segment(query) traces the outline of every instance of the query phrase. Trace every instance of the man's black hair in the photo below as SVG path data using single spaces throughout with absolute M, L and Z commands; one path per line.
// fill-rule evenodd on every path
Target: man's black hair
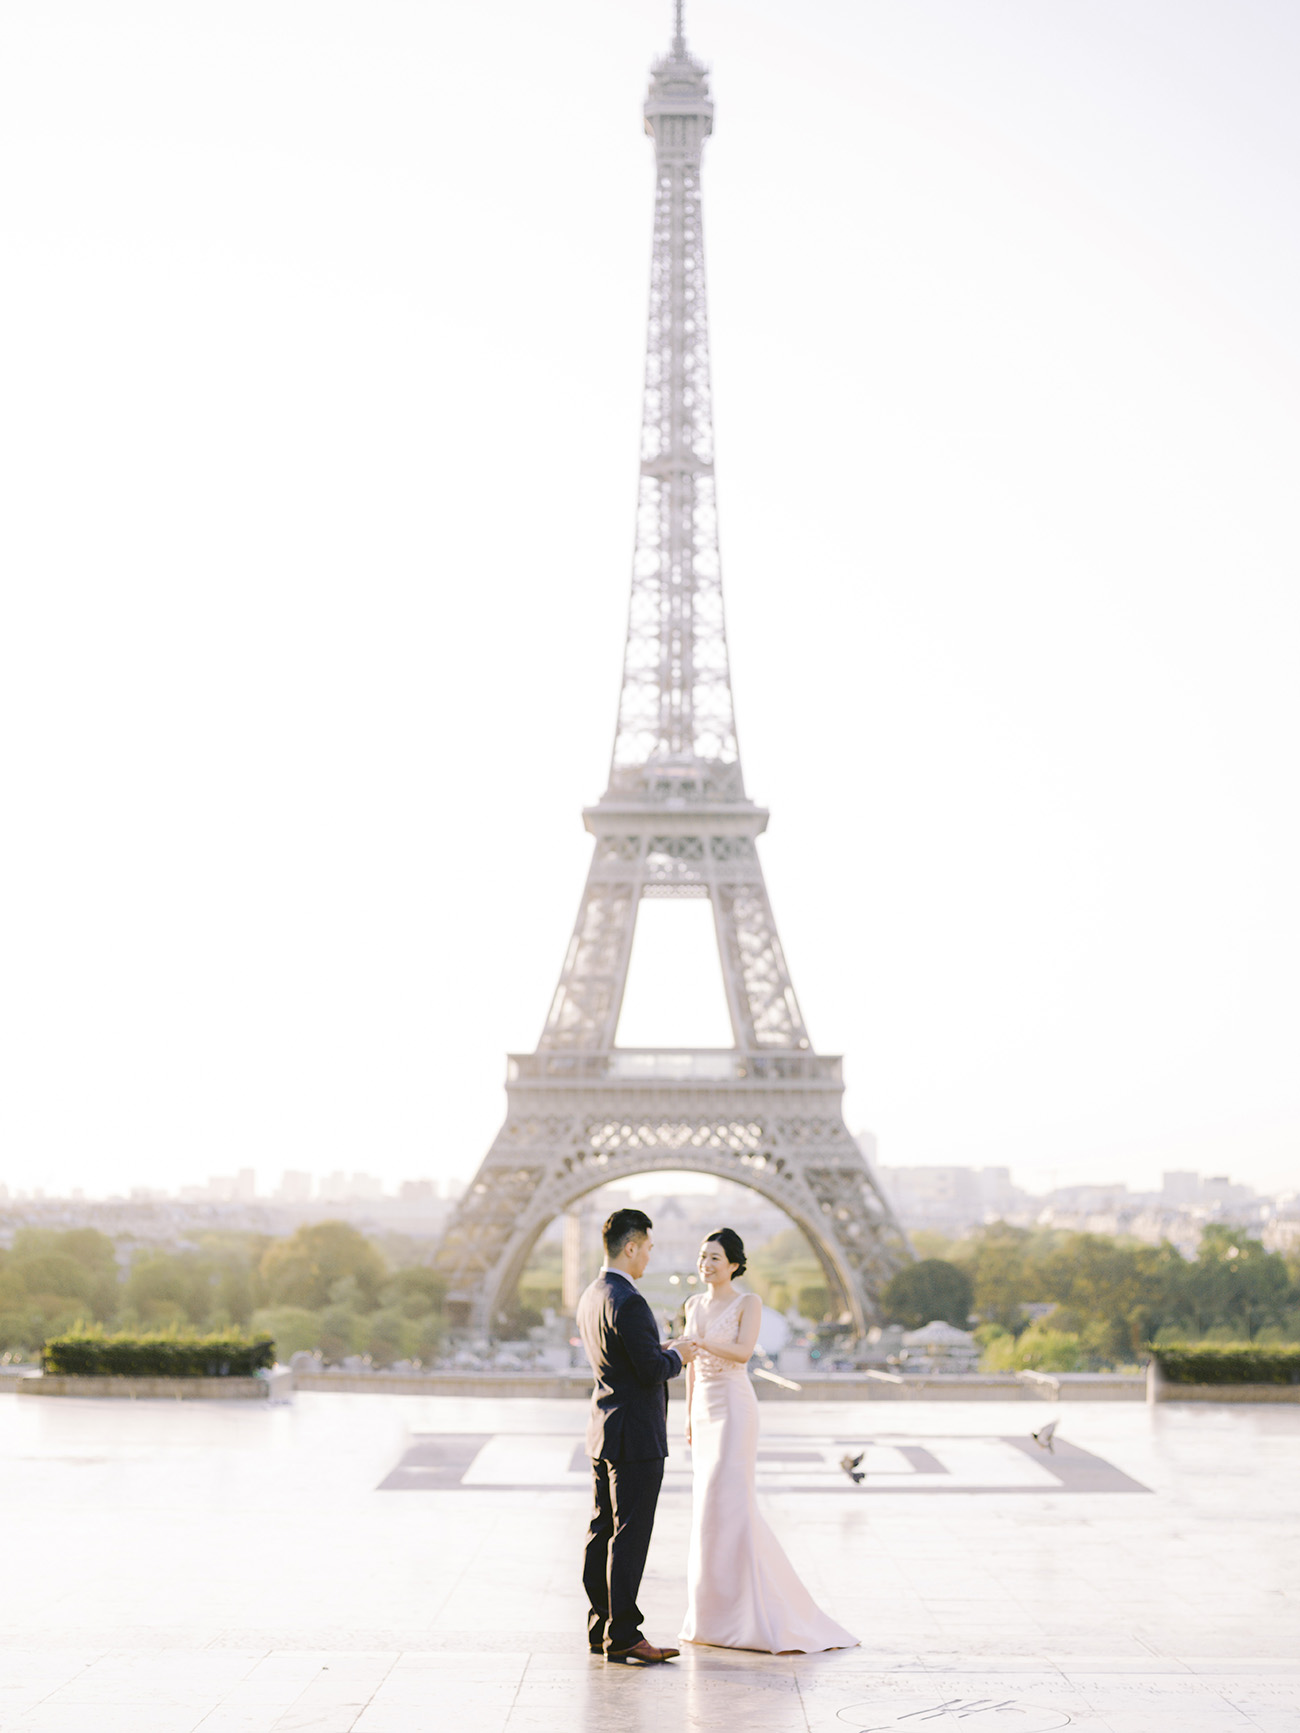
M 652 1228 L 652 1222 L 644 1212 L 633 1208 L 623 1208 L 613 1212 L 603 1225 L 602 1236 L 607 1258 L 612 1259 L 618 1257 L 630 1240 L 642 1237 Z

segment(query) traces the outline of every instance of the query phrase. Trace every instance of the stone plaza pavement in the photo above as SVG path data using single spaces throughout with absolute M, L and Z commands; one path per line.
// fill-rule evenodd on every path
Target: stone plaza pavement
M 860 1649 L 807 1658 L 691 1649 L 674 1665 L 641 1672 L 587 1656 L 576 1561 L 586 1514 L 581 1402 L 301 1394 L 289 1405 L 0 1397 L 4 1497 L 0 1581 L 0 1733 L 499 1733 L 668 1733 L 697 1728 L 804 1733 L 931 1726 L 1024 1733 L 1067 1727 L 1098 1733 L 1300 1733 L 1300 1408 L 1071 1403 L 1060 1415 L 1061 1448 L 1048 1457 L 1027 1436 L 1055 1412 L 1049 1404 L 764 1404 L 760 1494 L 768 1516 L 818 1600 L 863 1640 Z M 650 1640 L 671 1641 L 681 1618 L 690 1499 L 684 1452 L 676 1442 L 643 1599 Z M 866 1448 L 867 1481 L 855 1488 L 835 1465 L 847 1447 Z

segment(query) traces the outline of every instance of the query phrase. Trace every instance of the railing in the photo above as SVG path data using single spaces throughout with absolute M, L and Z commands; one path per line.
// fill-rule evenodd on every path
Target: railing
M 744 1074 L 737 1071 L 737 1056 L 727 1052 L 698 1052 L 636 1051 L 628 1050 L 609 1054 L 607 1073 L 610 1077 L 629 1080 L 647 1078 L 678 1080 L 725 1081 Z
M 550 1081 L 561 1082 L 730 1082 L 735 1081 L 840 1083 L 842 1076 L 841 1057 L 798 1052 L 741 1053 L 730 1050 L 647 1050 L 615 1049 L 604 1053 L 551 1051 L 508 1056 L 508 1082 Z

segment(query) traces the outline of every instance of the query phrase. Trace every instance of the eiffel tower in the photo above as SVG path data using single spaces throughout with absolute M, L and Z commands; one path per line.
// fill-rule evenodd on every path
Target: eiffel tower
M 438 1247 L 453 1324 L 487 1335 L 514 1291 L 531 1249 L 546 1225 L 593 1188 L 655 1169 L 700 1171 L 745 1184 L 782 1209 L 803 1232 L 822 1265 L 834 1312 L 862 1331 L 876 1318 L 879 1289 L 911 1252 L 843 1118 L 841 1059 L 815 1053 L 797 1003 L 755 847 L 769 817 L 745 792 L 733 710 L 718 547 L 700 169 L 714 116 L 705 67 L 687 51 L 679 0 L 671 49 L 653 68 L 644 115 L 655 148 L 656 188 L 636 539 L 622 685 L 608 788 L 583 815 L 595 848 L 574 931 L 537 1050 L 508 1058 L 506 1120 Z M 638 908 L 642 898 L 710 898 L 734 1040 L 729 1050 L 629 1050 L 615 1046 Z

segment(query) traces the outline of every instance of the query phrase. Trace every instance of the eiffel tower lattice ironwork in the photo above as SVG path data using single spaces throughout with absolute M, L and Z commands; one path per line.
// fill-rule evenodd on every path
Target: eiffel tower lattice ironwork
M 653 69 L 644 120 L 655 146 L 656 190 L 636 541 L 621 695 L 608 789 L 583 818 L 595 841 L 591 868 L 557 989 L 536 1052 L 508 1058 L 506 1120 L 438 1248 L 454 1322 L 487 1334 L 514 1290 L 535 1241 L 549 1222 L 599 1185 L 655 1169 L 702 1171 L 744 1183 L 783 1209 L 804 1232 L 824 1270 L 834 1310 L 862 1330 L 876 1317 L 879 1288 L 911 1253 L 842 1116 L 841 1060 L 813 1052 L 774 923 L 756 847 L 769 815 L 745 793 L 733 711 L 718 548 L 700 169 L 714 114 L 705 69 L 686 49 L 679 2 L 671 51 Z M 641 898 L 710 898 L 735 1046 L 720 1050 L 628 1050 L 614 1044 Z

